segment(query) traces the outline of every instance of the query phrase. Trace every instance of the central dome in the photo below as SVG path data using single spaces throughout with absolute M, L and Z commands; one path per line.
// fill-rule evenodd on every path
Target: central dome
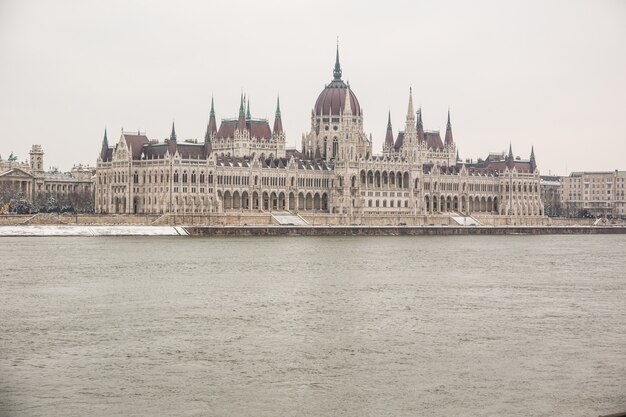
M 314 109 L 315 115 L 327 115 L 338 116 L 345 112 L 346 95 L 349 91 L 350 97 L 350 103 L 352 114 L 361 116 L 361 111 L 360 106 L 355 94 L 341 78 L 342 73 L 339 61 L 338 49 L 337 51 L 335 67 L 333 72 L 334 80 L 328 85 L 327 85 L 317 98 Z

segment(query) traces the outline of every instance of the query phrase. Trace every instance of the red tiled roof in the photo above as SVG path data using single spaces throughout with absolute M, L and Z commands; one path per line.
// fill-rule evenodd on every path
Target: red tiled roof
M 132 146 L 132 159 L 140 159 L 143 149 L 143 145 L 150 143 L 148 139 L 145 135 L 134 135 L 125 133 L 124 138 L 128 147 L 131 148 Z
M 404 132 L 400 131 L 398 134 L 394 147 L 396 151 L 398 151 L 402 148 L 403 144 L 404 136 Z
M 436 149 L 442 150 L 444 147 L 439 132 L 424 132 L 425 138 L 428 148 L 432 148 L 434 150 L 438 150 Z
M 223 120 L 221 123 L 217 133 L 217 138 L 223 139 L 226 138 L 230 138 L 234 137 L 234 133 L 236 128 L 237 122 L 236 120 Z
M 267 121 L 263 120 L 247 120 L 246 127 L 250 133 L 250 138 L 264 139 L 269 140 L 271 137 L 271 130 Z M 217 133 L 217 138 L 221 139 L 234 137 L 234 135 L 238 122 L 237 120 L 223 120 Z
M 250 138 L 264 139 L 269 140 L 271 137 L 271 131 L 268 122 L 264 120 L 251 120 L 247 122 L 247 127 L 250 132 Z
M 146 159 L 163 159 L 168 149 L 168 144 L 149 144 L 144 147 L 143 152 Z
M 198 144 L 178 143 L 177 146 L 177 150 L 182 159 L 206 159 L 204 144 Z
M 316 101 L 314 111 L 316 115 L 330 115 L 337 116 L 345 111 L 346 91 L 348 91 L 347 85 L 342 81 L 333 81 L 321 92 Z M 360 106 L 357 98 L 353 91 L 349 88 L 350 94 L 350 103 L 352 114 L 357 115 L 361 114 Z

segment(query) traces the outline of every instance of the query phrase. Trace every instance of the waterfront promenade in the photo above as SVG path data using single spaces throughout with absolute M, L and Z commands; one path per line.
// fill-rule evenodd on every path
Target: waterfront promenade
M 528 219 L 525 223 L 513 218 L 479 219 L 472 223 L 461 224 L 450 216 L 440 216 L 401 218 L 368 217 L 360 224 L 346 224 L 339 217 L 319 216 L 286 216 L 280 217 L 271 213 L 245 214 L 229 214 L 219 215 L 164 215 L 160 216 L 130 215 L 52 215 L 48 214 L 0 216 L 0 236 L 166 236 L 314 236 L 351 235 L 374 236 L 416 235 L 506 235 L 527 234 L 531 235 L 548 234 L 626 234 L 626 224 L 622 221 L 598 221 L 594 219 L 554 219 L 545 217 Z

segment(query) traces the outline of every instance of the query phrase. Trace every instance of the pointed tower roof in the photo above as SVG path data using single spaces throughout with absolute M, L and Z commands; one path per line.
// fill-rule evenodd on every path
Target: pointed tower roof
M 352 115 L 350 88 L 348 84 L 347 91 L 345 97 L 345 102 L 343 111 L 344 115 Z
M 246 129 L 246 120 L 244 102 L 244 97 L 242 92 L 240 99 L 239 118 L 238 117 L 237 129 L 241 131 L 247 130 Z
M 102 160 L 105 161 L 107 157 L 108 151 L 109 146 L 108 145 L 107 131 L 105 127 L 103 140 L 102 142 L 101 155 L 100 155 Z
M 175 141 L 177 140 L 176 136 L 175 129 L 174 121 L 173 120 L 171 133 L 170 136 L 170 141 Z
M 513 168 L 514 164 L 514 158 L 512 150 L 512 146 L 510 143 L 510 145 L 507 157 L 506 158 L 506 162 L 507 166 L 509 169 Z
M 340 67 L 339 55 L 338 44 L 337 42 L 336 59 L 336 60 L 333 72 L 334 81 L 341 81 L 342 74 L 341 65 Z
M 450 116 L 450 111 L 448 108 L 447 124 L 446 128 L 445 141 L 444 141 L 446 145 L 451 145 L 453 142 L 453 138 L 451 125 Z
M 390 111 L 389 111 L 387 128 L 385 140 L 385 145 L 391 147 L 395 146 L 394 145 L 394 140 L 390 115 Z
M 321 154 L 319 145 L 317 145 L 316 148 L 314 156 L 315 161 L 316 160 L 320 160 L 321 158 Z
M 532 171 L 534 172 L 537 166 L 536 163 L 534 151 L 534 146 L 531 146 L 530 162 Z
M 245 116 L 244 96 L 241 92 L 240 101 L 239 116 Z
M 416 125 L 418 136 L 418 142 L 422 142 L 425 141 L 425 136 L 423 126 L 422 115 L 422 111 L 421 107 L 420 107 L 417 112 L 417 118 Z
M 412 120 L 415 116 L 414 108 L 413 104 L 412 91 L 412 87 L 410 87 L 409 101 L 408 105 L 407 116 L 407 120 L 410 119 Z
M 211 135 L 213 135 L 217 133 L 217 129 L 215 113 L 214 108 L 214 100 L 212 96 L 211 103 L 211 107 L 208 125 L 207 128 L 207 132 Z
M 251 119 L 249 99 L 248 97 L 246 104 L 247 106 L 246 115 L 246 119 L 249 120 Z
M 283 133 L 283 129 L 281 115 L 279 97 L 277 97 L 277 104 L 276 108 L 274 125 L 273 132 L 276 134 L 281 134 Z

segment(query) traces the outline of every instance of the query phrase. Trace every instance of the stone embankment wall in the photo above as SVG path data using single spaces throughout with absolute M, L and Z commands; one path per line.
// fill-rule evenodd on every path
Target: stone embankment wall
M 184 227 L 190 236 L 335 236 L 339 235 L 370 236 L 378 236 L 425 235 L 429 236 L 444 235 L 533 235 L 554 234 L 626 234 L 626 226 L 515 226 L 477 227 L 427 226 L 421 227 L 401 226 L 273 226 L 222 227 L 206 226 L 208 227 Z
M 76 215 L 64 214 L 0 215 L 0 225 L 147 225 L 172 226 L 268 226 L 277 224 L 276 220 L 268 212 L 256 213 L 231 213 L 207 214 L 124 215 L 107 215 L 85 214 Z M 349 226 L 353 225 L 368 226 L 459 226 L 450 216 L 444 215 L 422 216 L 389 216 L 385 215 L 351 216 L 321 213 L 319 214 L 300 214 L 311 226 Z M 595 219 L 550 218 L 541 216 L 520 218 L 484 215 L 477 215 L 473 217 L 479 221 L 481 226 L 499 227 L 508 226 L 587 226 L 594 225 Z M 596 226 L 626 225 L 625 220 L 611 220 Z

